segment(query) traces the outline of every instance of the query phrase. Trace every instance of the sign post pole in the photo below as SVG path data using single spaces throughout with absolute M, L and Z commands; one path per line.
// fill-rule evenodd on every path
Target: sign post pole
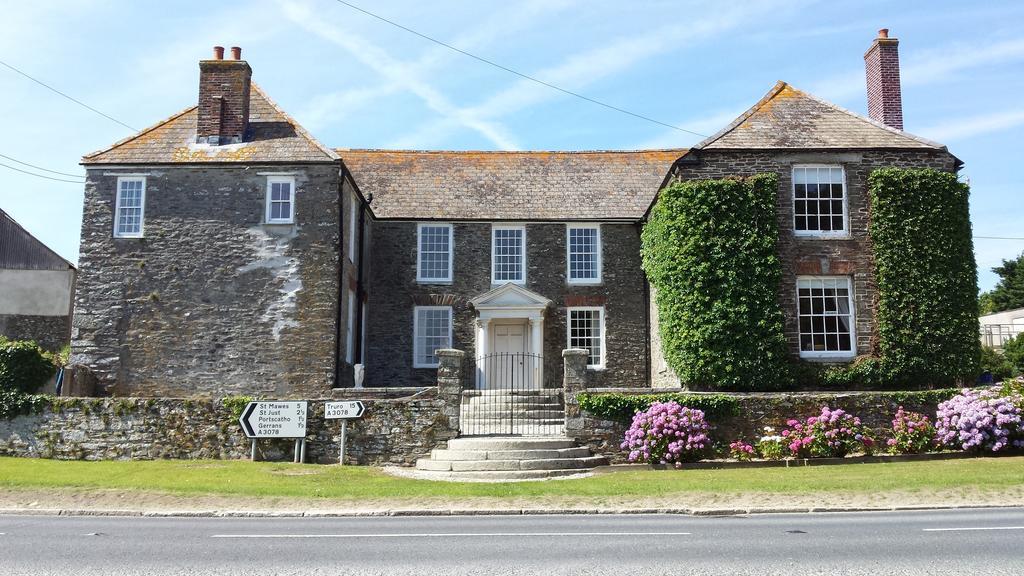
M 325 405 L 325 419 L 342 419 L 341 423 L 339 447 L 339 465 L 344 465 L 346 447 L 347 431 L 347 420 L 360 418 L 365 413 L 365 405 L 360 401 L 345 401 L 341 402 L 327 402 Z
M 252 438 L 251 443 L 251 461 L 254 462 L 256 461 L 257 453 L 257 442 L 256 438 Z
M 346 439 L 347 423 L 347 419 L 343 419 L 341 423 L 340 442 L 340 446 L 339 465 L 344 465 Z

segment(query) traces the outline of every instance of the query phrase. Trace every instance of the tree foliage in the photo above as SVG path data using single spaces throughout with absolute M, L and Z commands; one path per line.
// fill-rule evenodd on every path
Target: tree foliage
M 777 301 L 781 269 L 776 247 L 778 236 L 776 209 L 778 180 L 775 174 L 764 174 L 745 179 L 701 180 L 675 183 L 662 191 L 642 235 L 643 266 L 655 290 L 660 332 L 665 358 L 685 385 L 703 389 L 744 390 L 767 390 L 790 386 L 782 312 Z
M 1024 252 L 1015 259 L 1002 261 L 1002 265 L 991 268 L 1001 279 L 992 290 L 982 294 L 980 298 L 981 314 L 989 314 L 1009 310 L 1024 308 Z

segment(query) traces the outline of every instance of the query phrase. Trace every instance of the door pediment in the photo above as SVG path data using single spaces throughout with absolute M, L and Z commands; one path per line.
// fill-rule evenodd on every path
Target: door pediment
M 551 304 L 551 300 L 543 296 L 516 284 L 508 283 L 493 289 L 478 296 L 469 302 L 478 310 L 511 309 L 542 310 Z

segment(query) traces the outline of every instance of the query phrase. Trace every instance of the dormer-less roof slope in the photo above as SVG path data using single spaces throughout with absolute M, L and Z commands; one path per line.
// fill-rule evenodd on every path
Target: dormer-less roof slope
M 108 148 L 85 156 L 81 164 L 147 164 L 267 162 L 272 163 L 283 162 L 296 163 L 337 161 L 337 157 L 332 150 L 323 146 L 271 100 L 256 84 L 252 82 L 250 96 L 249 135 L 244 143 L 215 146 L 196 144 L 197 107 L 193 106 Z
M 686 149 L 629 151 L 546 152 L 403 151 L 338 149 L 339 154 L 364 196 L 373 194 L 372 209 L 376 217 L 386 219 L 483 220 L 523 221 L 528 220 L 576 220 L 635 221 L 641 219 L 664 180 L 672 164 L 685 153 Z
M 75 268 L 72 264 L 60 256 L 26 230 L 4 211 L 0 208 L 0 269 L 19 270 L 52 270 L 63 271 Z
M 756 104 L 724 129 L 694 146 L 693 150 L 736 149 L 929 149 L 946 150 L 945 146 L 890 127 L 871 119 L 862 116 L 794 88 L 781 80 Z

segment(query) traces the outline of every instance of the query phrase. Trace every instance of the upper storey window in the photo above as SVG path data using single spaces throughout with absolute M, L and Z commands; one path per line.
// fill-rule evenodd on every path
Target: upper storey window
M 294 222 L 294 195 L 295 181 L 294 177 L 282 176 L 270 176 L 268 180 L 266 202 L 266 223 L 271 224 L 290 224 Z
M 503 283 L 514 283 L 525 284 L 526 256 L 526 231 L 524 226 L 500 226 L 494 225 L 492 229 L 492 282 L 496 284 Z
M 805 165 L 793 167 L 794 230 L 797 235 L 808 236 L 848 236 L 847 202 L 844 169 L 839 166 L 815 165 Z
M 417 280 L 424 283 L 437 282 L 452 282 L 452 255 L 453 250 L 452 237 L 452 225 L 446 224 L 423 223 L 418 225 L 418 249 Z
M 567 226 L 567 247 L 568 281 L 572 284 L 596 284 L 601 282 L 601 248 L 600 227 L 596 225 L 580 225 L 575 224 Z
M 114 219 L 114 237 L 123 238 L 142 238 L 144 225 L 144 210 L 146 181 L 145 177 L 118 177 Z

